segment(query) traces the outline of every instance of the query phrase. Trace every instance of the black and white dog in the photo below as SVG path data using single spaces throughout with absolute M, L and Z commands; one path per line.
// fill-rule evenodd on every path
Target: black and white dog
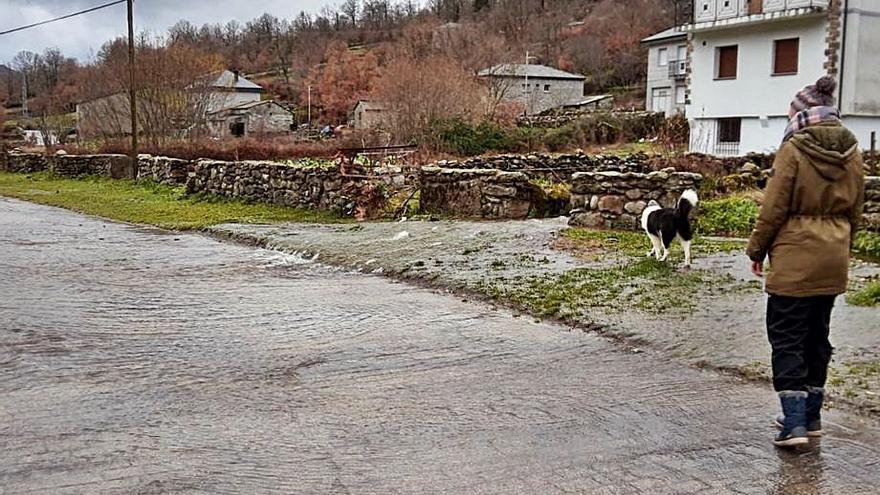
M 691 266 L 691 255 L 690 248 L 693 234 L 689 219 L 690 212 L 697 206 L 698 198 L 696 191 L 689 189 L 683 193 L 675 208 L 663 208 L 656 201 L 652 200 L 642 213 L 641 223 L 643 228 L 651 240 L 653 248 L 646 256 L 654 256 L 660 261 L 665 261 L 669 254 L 669 248 L 673 240 L 678 237 L 681 241 L 685 256 L 685 266 Z

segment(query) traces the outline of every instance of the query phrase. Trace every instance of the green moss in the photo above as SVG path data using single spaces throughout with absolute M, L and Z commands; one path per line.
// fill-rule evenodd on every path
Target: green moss
M 697 231 L 704 235 L 749 237 L 755 225 L 759 211 L 759 207 L 755 201 L 745 197 L 734 196 L 726 198 L 701 202 L 696 224 Z
M 83 213 L 121 221 L 151 225 L 174 230 L 190 230 L 227 222 L 251 223 L 298 222 L 320 222 L 324 223 L 341 222 L 341 218 L 331 213 L 258 203 L 252 203 L 209 195 L 185 195 L 183 188 L 161 185 L 151 181 L 112 180 L 105 178 L 93 178 L 75 179 L 61 178 L 45 173 L 31 174 L 0 173 L 0 195 L 73 210 Z
M 880 281 L 876 281 L 868 284 L 866 287 L 847 294 L 846 299 L 847 303 L 856 306 L 866 306 L 868 307 L 880 305 Z

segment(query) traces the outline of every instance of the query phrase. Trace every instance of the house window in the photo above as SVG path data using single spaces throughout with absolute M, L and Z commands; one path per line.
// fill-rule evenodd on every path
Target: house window
M 543 89 L 545 93 L 549 93 L 550 91 L 550 86 L 549 84 L 545 84 Z
M 687 58 L 687 47 L 686 45 L 682 45 L 677 47 L 677 60 L 680 62 L 685 61 Z
M 774 43 L 774 60 L 773 75 L 792 75 L 798 73 L 799 57 L 799 38 L 776 40 Z
M 716 79 L 735 79 L 737 76 L 738 52 L 738 46 L 734 45 L 732 46 L 718 47 L 716 50 Z
M 741 126 L 742 122 L 741 118 L 723 118 L 718 120 L 718 143 L 739 143 L 741 138 Z
M 686 86 L 677 86 L 676 89 L 676 104 L 681 105 L 686 103 Z
M 652 92 L 652 105 L 651 110 L 654 112 L 659 112 L 663 113 L 667 112 L 670 106 L 670 88 L 655 88 Z
M 658 66 L 667 66 L 669 58 L 668 57 L 668 52 L 667 48 L 660 48 L 658 51 Z
M 717 120 L 718 132 L 718 137 L 716 145 L 715 154 L 721 156 L 738 155 L 741 139 L 742 118 L 723 118 Z

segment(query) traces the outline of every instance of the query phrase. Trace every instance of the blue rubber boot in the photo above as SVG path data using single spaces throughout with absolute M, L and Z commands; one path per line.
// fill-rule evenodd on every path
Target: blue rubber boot
M 808 387 L 808 394 L 806 402 L 807 430 L 808 437 L 817 438 L 823 436 L 823 431 L 821 417 L 821 411 L 824 400 L 824 389 L 819 387 Z M 776 428 L 783 430 L 785 418 L 783 414 L 776 417 Z
M 806 405 L 808 394 L 806 391 L 781 391 L 779 394 L 781 405 L 783 410 L 784 420 L 782 429 L 774 440 L 774 444 L 778 447 L 790 448 L 805 445 L 809 443 L 807 435 L 807 424 Z

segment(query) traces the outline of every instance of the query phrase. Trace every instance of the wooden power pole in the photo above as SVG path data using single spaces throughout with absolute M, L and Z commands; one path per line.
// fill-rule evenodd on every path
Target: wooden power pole
M 138 127 L 135 76 L 135 42 L 134 29 L 133 6 L 134 0 L 127 0 L 128 16 L 129 60 L 130 109 L 131 119 L 131 155 L 134 177 L 137 177 L 138 163 Z

